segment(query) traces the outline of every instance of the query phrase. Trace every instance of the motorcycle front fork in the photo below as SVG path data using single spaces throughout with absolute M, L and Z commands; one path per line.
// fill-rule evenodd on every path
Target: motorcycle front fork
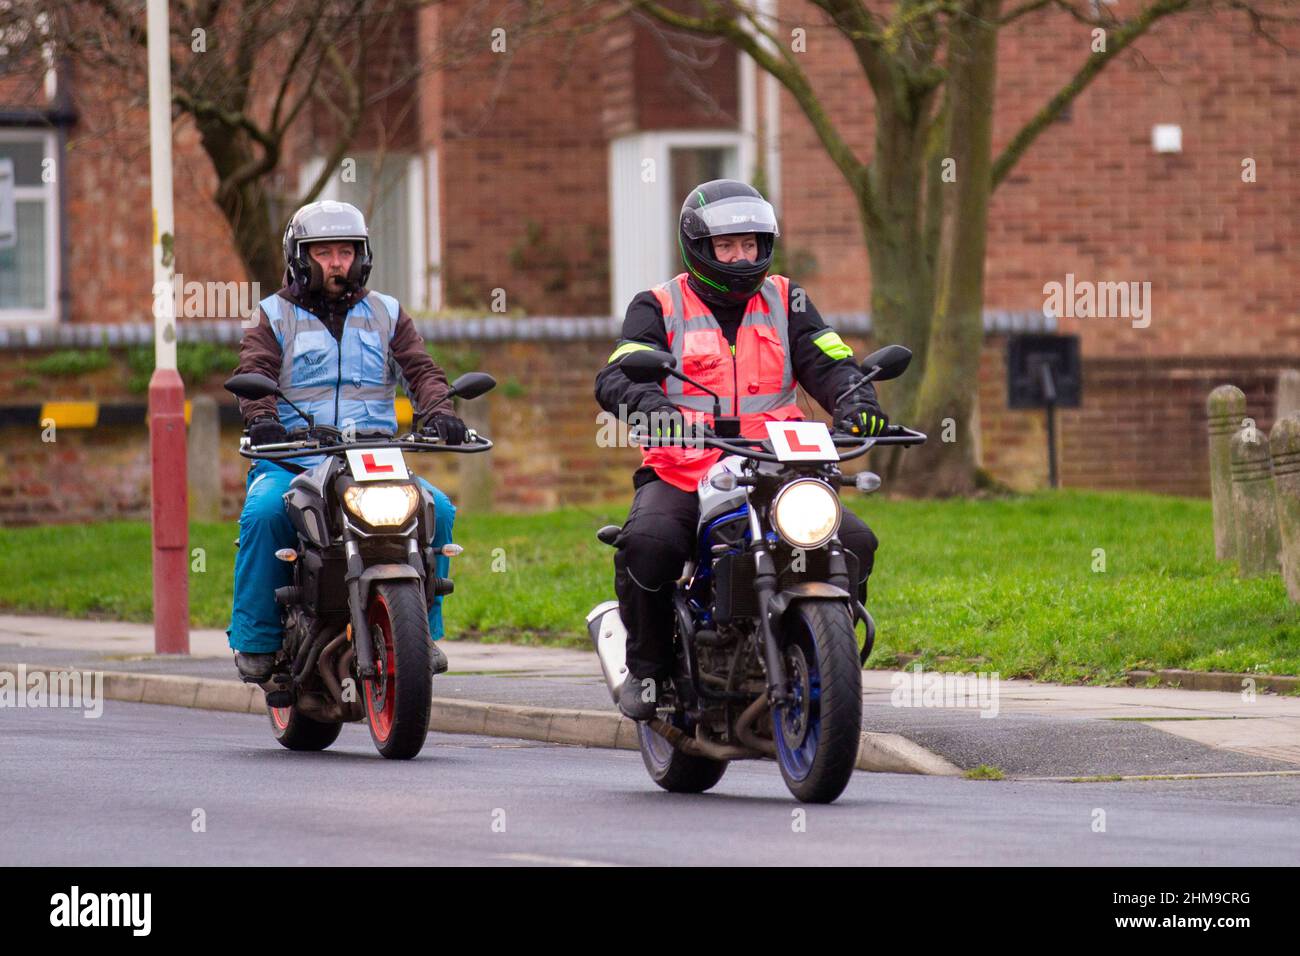
M 354 645 L 356 649 L 358 675 L 363 679 L 371 679 L 377 676 L 374 651 L 366 610 L 367 595 L 361 592 L 360 580 L 365 567 L 360 555 L 356 537 L 345 524 L 343 530 L 343 537 L 346 562 L 345 580 L 348 591 Z M 425 573 L 424 559 L 419 552 L 416 538 L 407 538 L 407 562 L 421 573 Z M 432 553 L 427 564 L 432 568 Z M 450 587 L 445 592 L 439 591 L 435 593 L 449 593 Z
M 353 644 L 356 650 L 356 661 L 358 676 L 363 680 L 372 679 L 377 676 L 374 651 L 366 609 L 365 595 L 361 591 L 360 579 L 364 569 L 364 562 L 360 555 L 357 540 L 345 523 L 343 529 L 343 537 L 346 562 L 345 581 L 348 592 Z
M 771 620 L 770 607 L 776 592 L 777 578 L 776 565 L 755 509 L 751 504 L 750 513 L 751 537 L 751 551 L 755 563 L 754 586 L 757 599 L 759 636 L 768 684 L 768 697 L 771 707 L 793 699 L 785 667 L 784 657 Z M 848 572 L 842 546 L 836 537 L 828 543 L 828 583 L 848 591 Z
M 779 703 L 789 700 L 791 695 L 782 653 L 777 641 L 770 618 L 770 605 L 775 592 L 777 577 L 775 562 L 767 543 L 756 509 L 751 503 L 749 510 L 752 552 L 755 570 L 753 581 L 757 599 L 758 615 L 758 630 L 768 686 L 768 702 L 773 708 Z

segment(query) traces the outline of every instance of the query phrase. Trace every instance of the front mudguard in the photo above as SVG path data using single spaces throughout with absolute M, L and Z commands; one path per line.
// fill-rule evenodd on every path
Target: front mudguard
M 876 629 L 874 620 L 864 606 L 845 590 L 836 586 L 820 582 L 804 582 L 793 586 L 774 595 L 769 608 L 769 613 L 774 629 L 778 629 L 795 601 L 833 601 L 843 603 L 855 621 L 862 620 L 866 627 L 865 639 L 859 655 L 860 664 L 864 665 L 873 648 Z
M 422 584 L 420 571 L 408 564 L 384 563 L 366 567 L 356 576 L 348 574 L 349 608 L 354 640 L 357 651 L 357 669 L 362 679 L 370 679 L 376 676 L 372 646 L 372 637 L 368 620 L 368 611 L 372 595 L 372 588 L 376 582 L 388 580 L 413 580 L 418 584 Z M 350 564 L 359 565 L 361 560 L 353 553 L 350 557 Z
M 845 607 L 851 616 L 855 614 L 853 597 L 842 588 L 823 582 L 802 582 L 793 585 L 773 595 L 768 605 L 768 616 L 774 633 L 784 634 L 784 619 L 797 602 L 807 602 L 820 601 L 837 603 Z
M 385 563 L 368 566 L 360 575 L 358 588 L 363 604 L 362 610 L 368 610 L 373 584 L 378 581 L 410 579 L 419 582 L 422 577 L 418 570 L 409 564 Z

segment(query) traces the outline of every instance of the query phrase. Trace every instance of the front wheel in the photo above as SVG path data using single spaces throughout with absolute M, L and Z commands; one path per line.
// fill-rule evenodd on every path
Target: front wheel
M 303 716 L 295 706 L 279 708 L 268 705 L 268 713 L 275 738 L 282 746 L 294 751 L 321 751 L 330 746 L 340 734 L 342 723 L 319 722 Z
M 798 602 L 785 617 L 784 659 L 794 698 L 791 703 L 779 705 L 773 715 L 773 731 L 781 773 L 790 792 L 803 803 L 830 803 L 844 791 L 855 767 L 861 738 L 861 670 L 852 619 L 844 605 L 826 601 Z
M 382 756 L 392 759 L 410 759 L 420 752 L 427 737 L 432 701 L 432 647 L 424 593 L 417 581 L 398 580 L 378 582 L 369 607 L 368 618 L 375 650 L 376 678 L 365 682 L 365 703 L 372 741 Z

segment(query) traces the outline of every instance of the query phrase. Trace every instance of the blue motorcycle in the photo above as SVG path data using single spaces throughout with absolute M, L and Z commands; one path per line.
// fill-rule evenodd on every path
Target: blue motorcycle
M 878 489 L 881 479 L 870 471 L 846 478 L 838 466 L 879 445 L 914 445 L 926 441 L 926 435 L 898 425 L 871 439 L 834 435 L 820 422 L 769 422 L 767 439 L 740 438 L 738 419 L 721 417 L 716 394 L 713 428 L 679 438 L 654 440 L 720 449 L 724 455 L 699 483 L 698 548 L 675 584 L 675 667 L 670 689 L 659 698 L 656 718 L 638 724 L 641 754 L 652 780 L 670 792 L 700 793 L 716 785 L 731 760 L 775 758 L 789 791 L 801 802 L 830 803 L 843 792 L 856 765 L 861 738 L 861 671 L 874 641 L 875 623 L 857 596 L 858 561 L 837 539 L 841 515 L 840 488 L 848 484 L 866 493 Z M 616 601 L 606 601 L 587 615 L 588 628 L 615 702 L 625 679 L 626 630 Z M 670 375 L 712 392 L 677 371 L 675 358 L 666 352 L 639 350 L 622 359 L 621 369 L 636 382 L 658 383 Z M 866 381 L 894 379 L 905 371 L 912 353 L 902 346 L 888 346 L 863 361 Z M 596 536 L 612 546 L 621 529 L 607 525 Z M 860 651 L 854 625 L 864 621 L 866 638 Z

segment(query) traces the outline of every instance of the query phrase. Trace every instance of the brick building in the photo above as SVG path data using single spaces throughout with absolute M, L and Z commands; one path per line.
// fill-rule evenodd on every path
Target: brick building
M 817 305 L 867 342 L 870 277 L 853 200 L 788 93 L 726 45 L 670 36 L 626 18 L 589 31 L 493 47 L 490 15 L 473 29 L 474 52 L 391 93 L 384 109 L 404 117 L 379 150 L 371 130 L 355 143 L 356 183 L 333 178 L 323 194 L 369 206 L 378 261 L 372 284 L 397 295 L 445 344 L 476 352 L 490 371 L 498 354 L 529 391 L 526 406 L 573 409 L 574 433 L 555 458 L 556 475 L 602 470 L 583 427 L 594 415 L 586 373 L 557 367 L 560 350 L 515 330 L 505 335 L 443 317 L 449 308 L 487 315 L 503 307 L 525 324 L 544 316 L 617 316 L 635 292 L 679 270 L 671 240 L 676 209 L 690 184 L 718 175 L 752 178 L 760 168 L 781 216 L 784 251 Z M 986 288 L 991 331 L 981 375 L 978 435 L 984 467 L 1017 487 L 1038 487 L 1045 479 L 1041 414 L 1006 410 L 999 330 L 1026 324 L 1080 335 L 1084 362 L 1084 404 L 1061 419 L 1063 484 L 1207 493 L 1202 399 L 1213 385 L 1232 379 L 1248 390 L 1252 413 L 1267 427 L 1276 370 L 1300 363 L 1297 149 L 1300 112 L 1295 63 L 1233 16 L 1196 14 L 1166 19 L 1108 68 L 1039 140 L 997 191 L 991 205 Z M 0 363 L 21 368 L 29 351 L 95 338 L 74 334 L 99 322 L 131 327 L 149 316 L 149 181 L 143 72 L 114 86 L 71 65 L 46 75 L 0 79 L 0 159 L 12 159 L 16 185 L 16 244 L 0 250 Z M 1062 13 L 1006 27 L 999 44 L 995 153 L 1089 55 L 1090 31 Z M 211 199 L 217 182 L 191 123 L 181 120 L 175 130 L 177 270 L 188 279 L 224 281 L 245 277 L 224 220 Z M 805 0 L 778 0 L 782 28 L 806 30 L 805 69 L 855 151 L 868 156 L 873 136 L 870 95 L 848 49 Z M 1122 319 L 1042 319 L 1045 286 L 1069 275 L 1082 281 L 1150 283 L 1150 321 L 1142 328 Z M 391 40 L 399 54 L 431 48 L 480 7 L 458 0 L 422 9 Z M 286 194 L 319 171 L 325 136 L 315 122 L 287 145 L 278 176 Z M 555 492 L 502 503 L 536 507 L 620 492 L 616 483 L 556 477 Z M 112 382 L 42 381 L 43 398 L 91 396 L 115 401 Z M 613 335 L 610 323 L 587 323 L 581 360 L 598 364 Z M 1156 126 L 1178 126 L 1181 148 L 1165 153 L 1152 146 Z M 237 496 L 238 460 L 228 464 Z M 0 489 L 19 480 L 0 471 Z

